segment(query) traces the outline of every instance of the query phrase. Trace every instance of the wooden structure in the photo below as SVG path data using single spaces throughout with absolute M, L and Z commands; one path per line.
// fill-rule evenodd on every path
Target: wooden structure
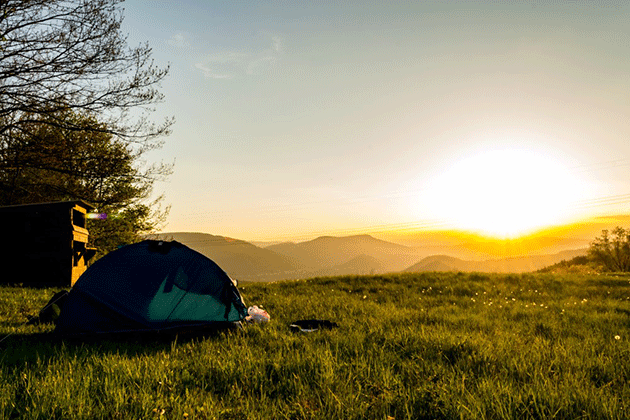
M 89 204 L 81 201 L 65 201 L 58 202 L 0 207 L 0 230 L 2 237 L 0 244 L 0 258 L 4 274 L 0 275 L 0 282 L 7 284 L 23 284 L 39 286 L 51 285 L 67 287 L 73 285 L 86 268 L 86 264 L 94 255 L 96 250 L 87 246 L 88 234 L 86 227 L 86 214 L 94 207 Z

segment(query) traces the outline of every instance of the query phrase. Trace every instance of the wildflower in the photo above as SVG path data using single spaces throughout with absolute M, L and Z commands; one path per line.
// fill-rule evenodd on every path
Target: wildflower
M 618 335 L 615 335 L 615 340 L 619 340 L 622 338 Z
M 368 297 L 365 295 L 363 295 L 363 299 L 366 299 Z

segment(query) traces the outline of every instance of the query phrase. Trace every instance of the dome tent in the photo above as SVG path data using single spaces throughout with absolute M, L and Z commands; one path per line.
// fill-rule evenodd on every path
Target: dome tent
M 147 240 L 142 242 L 126 246 L 109 253 L 91 266 L 77 281 L 69 293 L 57 321 L 55 332 L 65 335 L 92 333 L 151 332 L 190 330 L 198 328 L 221 327 L 240 321 L 247 315 L 247 310 L 233 281 L 217 264 L 203 255 L 177 242 Z

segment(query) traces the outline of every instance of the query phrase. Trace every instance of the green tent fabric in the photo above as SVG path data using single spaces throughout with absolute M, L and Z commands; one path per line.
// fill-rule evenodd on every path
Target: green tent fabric
M 196 327 L 204 327 L 237 322 L 245 318 L 247 310 L 233 281 L 217 264 L 203 255 L 177 242 L 153 241 L 149 240 L 123 247 L 106 255 L 91 266 L 78 280 L 68 294 L 56 326 L 55 332 L 62 334 L 103 333 L 134 331 L 160 331 Z

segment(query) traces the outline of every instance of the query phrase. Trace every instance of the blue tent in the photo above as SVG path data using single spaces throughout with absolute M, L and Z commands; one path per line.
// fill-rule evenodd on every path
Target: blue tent
M 70 291 L 63 305 L 55 331 L 62 334 L 107 333 L 138 331 L 174 331 L 219 326 L 240 321 L 247 315 L 247 310 L 233 281 L 217 264 L 203 255 L 177 242 L 155 241 L 149 240 L 123 247 L 106 255 L 91 266 L 77 281 Z

